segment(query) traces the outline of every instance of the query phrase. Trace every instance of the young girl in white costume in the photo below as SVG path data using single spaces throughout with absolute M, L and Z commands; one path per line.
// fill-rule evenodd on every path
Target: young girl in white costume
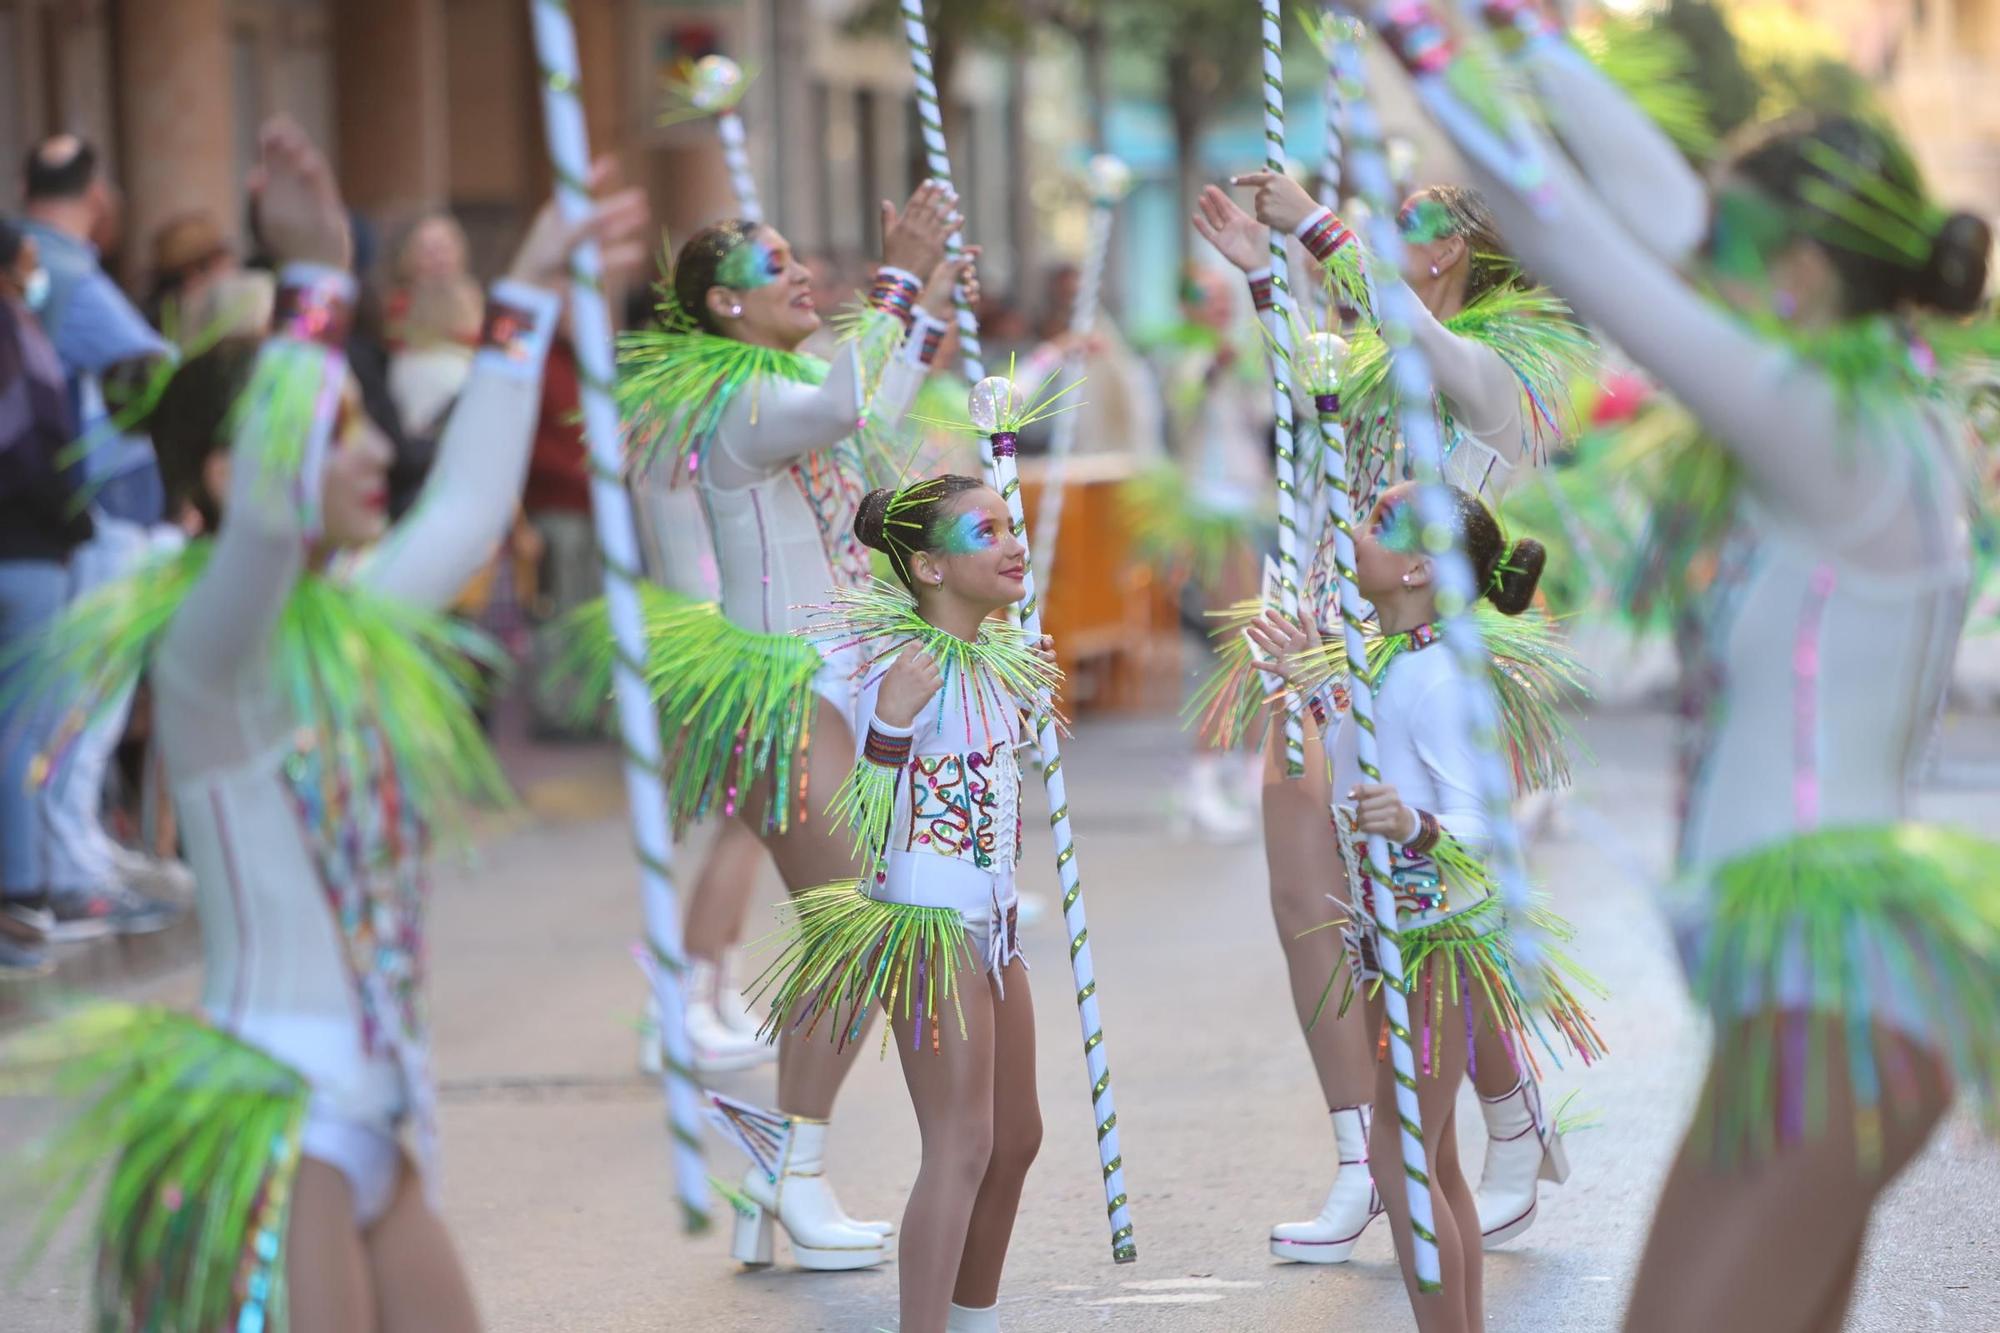
M 1538 462 L 1562 437 L 1568 418 L 1561 405 L 1571 379 L 1590 364 L 1594 349 L 1559 300 L 1527 283 L 1502 246 L 1492 215 L 1476 192 L 1437 185 L 1411 195 L 1399 220 L 1406 242 L 1403 277 L 1418 311 L 1412 336 L 1433 370 L 1448 482 L 1494 502 L 1521 468 Z M 1368 1104 L 1372 1082 L 1362 1025 L 1319 1012 L 1319 995 L 1335 957 L 1335 942 L 1310 928 L 1320 919 L 1323 892 L 1316 872 L 1328 855 L 1324 809 L 1273 761 L 1265 774 L 1264 827 L 1273 909 L 1307 1043 L 1330 1111 L 1340 1166 L 1368 1161 Z M 1537 1218 L 1539 1179 L 1562 1180 L 1560 1141 L 1538 1085 L 1490 1043 L 1474 1072 L 1489 1142 L 1478 1189 L 1485 1244 L 1496 1247 L 1523 1234 Z M 1267 223 L 1299 237 L 1340 294 L 1372 320 L 1360 279 L 1362 247 L 1353 233 L 1294 180 L 1253 172 L 1236 183 L 1257 189 L 1255 219 L 1216 186 L 1205 189 L 1193 221 L 1199 232 L 1247 274 L 1260 311 L 1271 308 Z M 1342 405 L 1357 512 L 1365 512 L 1382 487 L 1405 475 L 1386 346 L 1378 331 L 1366 323 L 1354 333 L 1341 375 Z M 1276 1257 L 1307 1263 L 1342 1263 L 1379 1208 L 1361 1172 L 1338 1172 L 1318 1217 L 1273 1227 L 1270 1242 Z M 1209 685 L 1210 719 L 1241 728 L 1260 693 L 1245 687 L 1255 676 L 1241 643 L 1223 643 L 1225 670 Z M 1321 544 L 1302 592 L 1314 619 L 1322 626 L 1338 624 L 1330 535 Z M 1536 629 L 1495 623 L 1498 638 Z M 1562 764 L 1553 758 L 1535 767 L 1559 773 Z
M 586 235 L 622 239 L 644 222 L 643 195 L 627 191 L 576 227 L 545 208 L 490 302 L 485 333 L 423 496 L 393 530 L 385 518 L 390 447 L 369 421 L 340 353 L 353 301 L 346 214 L 324 160 L 296 127 L 281 121 L 264 130 L 256 188 L 259 229 L 285 265 L 272 337 L 228 340 L 179 369 L 151 423 L 172 500 L 200 508 L 216 536 L 88 598 L 53 635 L 51 651 L 85 687 L 84 709 L 146 670 L 156 695 L 156 723 L 203 918 L 202 1017 L 108 1005 L 86 1010 L 45 1036 L 60 1086 L 96 1101 L 61 1130 L 46 1163 L 81 1182 L 112 1163 L 102 1208 L 96 1296 L 105 1327 L 343 1332 L 370 1327 L 470 1330 L 478 1325 L 470 1288 L 438 1212 L 434 1096 L 424 1015 L 423 859 L 432 826 L 460 799 L 496 795 L 504 786 L 469 706 L 468 643 L 440 615 L 508 526 L 526 473 L 541 367 L 556 322 L 570 249 Z M 623 245 L 608 257 L 630 263 L 640 252 Z
M 1033 1012 L 1026 968 L 1017 939 L 1015 874 L 1022 842 L 1018 748 L 1028 740 L 1024 712 L 1057 682 L 1047 639 L 1036 645 L 992 614 L 1024 597 L 1026 556 L 999 493 L 967 476 L 947 475 L 868 495 L 856 523 L 860 539 L 885 555 L 908 594 L 883 585 L 841 594 L 813 631 L 816 638 L 864 661 L 860 710 L 866 728 L 859 766 L 828 809 L 852 828 L 863 855 L 863 876 L 802 896 L 793 944 L 775 967 L 773 1023 L 835 1045 L 858 1044 L 872 1005 L 886 1006 L 922 1133 L 923 1162 L 903 1219 L 900 1256 L 901 1328 L 906 1333 L 987 1333 L 998 1328 L 998 1285 L 1023 1182 L 1042 1135 L 1035 1085 Z
M 1471 1069 L 1497 1059 L 1507 1080 L 1526 1078 L 1543 1056 L 1595 1058 L 1603 1047 L 1572 987 L 1572 971 L 1558 950 L 1549 948 L 1533 1006 L 1516 976 L 1507 920 L 1482 862 L 1491 845 L 1468 691 L 1487 683 L 1462 681 L 1451 652 L 1440 650 L 1436 567 L 1418 540 L 1414 483 L 1389 488 L 1355 535 L 1355 582 L 1376 613 L 1382 642 L 1370 655 L 1379 784 L 1367 781 L 1358 763 L 1356 727 L 1348 714 L 1334 720 L 1333 683 L 1314 691 L 1310 707 L 1317 727 L 1332 727 L 1330 779 L 1343 804 L 1337 849 L 1347 883 L 1342 987 L 1323 979 L 1316 1003 L 1319 1023 L 1350 1007 L 1365 1012 L 1365 1022 L 1352 1021 L 1372 1051 L 1385 1022 L 1374 958 L 1375 927 L 1362 843 L 1371 833 L 1388 839 L 1418 1075 L 1418 1093 L 1443 1291 L 1422 1292 L 1417 1284 L 1393 1070 L 1386 1058 L 1375 1060 L 1372 1130 L 1363 1155 L 1389 1214 L 1421 1333 L 1476 1333 L 1485 1327 L 1481 1291 L 1481 1217 L 1458 1160 L 1454 1111 L 1459 1085 Z M 1482 502 L 1455 487 L 1449 491 L 1455 530 L 1485 600 L 1503 616 L 1518 616 L 1530 605 L 1545 553 L 1536 541 L 1507 542 Z M 1265 670 L 1297 683 L 1316 636 L 1271 612 L 1248 631 L 1270 657 Z M 1328 794 L 1320 779 L 1329 768 L 1315 729 L 1309 738 L 1305 787 L 1326 810 Z M 1568 932 L 1553 916 L 1537 913 L 1543 929 L 1559 938 Z M 1350 1005 L 1358 990 L 1367 1005 Z
M 936 358 L 954 285 L 970 279 L 975 249 L 959 260 L 943 260 L 944 240 L 960 222 L 950 193 L 926 182 L 900 211 L 884 205 L 884 259 L 871 294 L 830 363 L 796 351 L 821 325 L 806 267 L 776 230 L 743 222 L 719 223 L 691 237 L 675 261 L 664 329 L 627 336 L 621 360 L 620 399 L 636 440 L 649 442 L 643 485 L 694 484 L 701 498 L 716 556 L 719 604 L 648 585 L 649 675 L 666 738 L 673 814 L 682 826 L 711 812 L 741 819 L 758 832 L 792 894 L 856 873 L 852 847 L 813 809 L 846 778 L 854 763 L 855 659 L 797 638 L 808 607 L 869 578 L 869 556 L 853 535 L 855 509 L 874 476 L 896 475 L 904 456 L 893 433 Z M 847 1217 L 820 1168 L 827 1121 L 853 1054 L 784 1034 L 780 1039 L 777 1116 L 761 1113 L 738 1139 L 754 1158 L 741 1192 L 785 1227 L 801 1266 L 848 1270 L 883 1262 L 892 1226 Z M 768 1250 L 738 1248 L 743 1262 L 769 1262 Z
M 1713 578 L 1685 598 L 1687 732 L 1675 911 L 1692 983 L 1713 1018 L 1717 1044 L 1696 1119 L 1663 1192 L 1625 1323 L 1635 1333 L 1832 1333 L 1843 1326 L 1874 1201 L 1921 1149 L 1960 1086 L 1991 1103 L 2000 1061 L 2000 847 L 1911 819 L 1912 784 L 1940 710 L 1965 614 L 1971 569 L 1963 410 L 1946 388 L 1955 361 L 1992 354 L 1993 329 L 1953 319 L 1982 306 L 1991 234 L 1981 221 L 1934 205 L 1909 155 L 1886 128 L 1839 117 L 1786 121 L 1736 145 L 1707 189 L 1652 125 L 1590 69 L 1532 6 L 1495 5 L 1562 143 L 1525 129 L 1505 140 L 1452 124 L 1521 256 L 1682 401 L 1704 429 L 1669 475 L 1705 483 L 1655 500 L 1692 506 Z M 1384 35 L 1406 62 L 1442 75 L 1454 51 L 1426 7 L 1405 5 Z M 1538 172 L 1487 157 L 1503 143 L 1535 154 Z

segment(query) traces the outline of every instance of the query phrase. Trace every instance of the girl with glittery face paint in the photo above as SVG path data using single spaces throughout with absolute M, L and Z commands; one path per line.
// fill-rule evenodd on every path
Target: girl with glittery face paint
M 1052 652 L 995 615 L 1023 597 L 1026 555 L 1000 494 L 971 477 L 945 475 L 865 496 L 856 522 L 860 539 L 884 556 L 900 584 L 842 592 L 813 633 L 856 644 L 865 660 L 860 699 L 865 728 L 860 763 L 828 807 L 829 819 L 848 826 L 863 855 L 861 876 L 805 895 L 773 998 L 773 1023 L 836 1047 L 857 1043 L 870 1006 L 885 1003 L 921 1131 L 922 1162 L 903 1217 L 898 1261 L 900 1328 L 915 1333 L 990 1327 L 1021 1189 L 1040 1142 L 1032 995 L 1016 929 L 1015 871 L 1023 834 L 1017 749 L 1026 741 L 1025 712 L 1056 683 Z
M 1691 987 L 1711 1021 L 1715 1045 L 1690 1128 L 1668 1174 L 1624 1319 L 1627 1333 L 1829 1331 L 1845 1326 L 1874 1205 L 1928 1141 L 1961 1088 L 1990 1104 L 2000 1083 L 2000 845 L 1916 818 L 1914 781 L 1945 703 L 1974 569 L 1973 499 L 1960 456 L 1969 428 L 1951 373 L 1993 353 L 1994 329 L 1955 318 L 1985 305 L 1990 231 L 1982 220 L 1937 205 L 1905 147 L 1885 125 L 1836 116 L 1802 117 L 1753 129 L 1730 146 L 1708 182 L 1549 23 L 1518 54 L 1521 80 L 1543 103 L 1522 134 L 1547 169 L 1530 191 L 1456 127 L 1473 175 L 1521 258 L 1660 382 L 1694 419 L 1663 476 L 1681 484 L 1640 497 L 1708 535 L 1697 556 L 1705 575 L 1677 612 L 1684 653 L 1679 839 L 1668 906 Z M 1673 553 L 1671 533 L 1649 533 L 1641 554 Z M 1716 482 L 1690 495 L 1689 476 Z
M 642 447 L 636 467 L 640 502 L 664 535 L 675 532 L 674 499 L 691 489 L 706 527 L 710 553 L 685 551 L 648 572 L 652 677 L 670 768 L 668 800 L 679 824 L 719 816 L 746 827 L 764 845 L 791 894 L 856 874 L 854 848 L 821 816 L 825 802 L 854 768 L 858 661 L 853 648 L 802 638 L 807 608 L 868 581 L 871 557 L 854 535 L 857 506 L 873 480 L 909 457 L 902 418 L 936 360 L 957 285 L 977 296 L 976 247 L 947 260 L 944 241 L 963 221 L 951 190 L 925 181 L 900 208 L 884 202 L 882 266 L 836 349 L 824 362 L 798 350 L 821 323 L 808 267 L 776 229 L 740 221 L 715 224 L 686 240 L 668 276 L 660 328 L 626 336 L 619 380 L 628 429 Z M 738 1138 L 753 1159 L 739 1185 L 747 1206 L 733 1252 L 743 1263 L 771 1263 L 774 1227 L 785 1230 L 799 1266 L 819 1270 L 857 1269 L 884 1262 L 892 1225 L 848 1217 L 822 1165 L 828 1119 L 859 1042 L 839 1050 L 788 1029 L 778 1031 L 777 1105 L 758 1134 Z M 725 954 L 742 936 L 754 875 L 704 874 L 690 898 L 685 940 L 699 986 L 689 1009 L 698 1058 L 721 1070 L 755 1058 L 726 1026 Z M 747 847 L 731 835 L 730 865 L 745 866 Z

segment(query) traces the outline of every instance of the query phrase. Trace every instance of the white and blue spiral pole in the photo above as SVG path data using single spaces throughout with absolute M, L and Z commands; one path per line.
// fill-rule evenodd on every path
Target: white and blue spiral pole
M 1049 809 L 1069 952 L 1093 1110 L 1114 1260 L 1122 1264 L 1137 1260 L 1130 1211 L 1124 1184 L 1116 1107 L 1098 1007 L 1098 995 L 1076 849 L 1062 767 L 1059 729 L 1051 697 L 1034 700 L 1036 740 Z M 1013 532 L 1031 552 L 1015 459 L 1018 430 L 1034 413 L 1007 378 L 995 375 L 974 384 L 969 401 L 969 419 L 989 439 L 1001 494 L 1007 503 Z M 1041 633 L 1033 556 L 1025 555 L 1022 629 L 1036 643 Z
M 605 592 L 613 642 L 613 684 L 625 756 L 626 787 L 641 879 L 643 913 L 665 1054 L 663 1078 L 676 1179 L 686 1230 L 698 1233 L 709 1224 L 709 1194 L 699 1135 L 699 1097 L 685 1025 L 681 985 L 686 966 L 671 867 L 673 845 L 668 820 L 658 719 L 642 673 L 645 648 L 639 597 L 640 557 L 632 504 L 623 483 L 620 422 L 612 391 L 615 364 L 600 255 L 595 244 L 585 244 L 571 256 L 571 339 L 577 355 L 594 524 L 605 574 Z M 559 208 L 571 221 L 587 217 L 593 207 L 588 188 L 590 158 L 573 21 L 564 0 L 528 0 L 538 60 L 545 123 Z
M 738 108 L 748 89 L 748 81 L 737 62 L 720 54 L 710 54 L 684 68 L 673 91 L 693 115 L 713 116 L 740 218 L 761 225 L 765 220 L 749 152 L 745 126 Z
M 1131 171 L 1123 161 L 1110 154 L 1098 154 L 1088 164 L 1091 207 L 1088 238 L 1069 324 L 1072 346 L 1065 356 L 1059 383 L 1066 386 L 1081 382 L 1083 372 L 1084 344 L 1098 321 L 1104 274 L 1118 205 L 1131 186 Z M 1075 445 L 1079 415 L 1072 411 L 1059 415 L 1053 423 L 1050 455 L 1035 526 L 1037 548 L 1032 561 L 1046 584 L 1050 584 L 1063 511 L 1065 469 Z
M 900 0 L 906 40 L 912 63 L 921 133 L 930 177 L 956 195 L 942 119 L 940 91 L 937 85 L 922 0 Z M 955 318 L 959 334 L 962 371 L 968 384 L 976 384 L 986 377 L 977 316 L 962 285 L 954 291 Z M 947 239 L 947 257 L 957 257 L 964 248 L 963 230 L 955 229 Z M 988 440 L 981 436 L 982 461 L 989 483 L 996 481 Z
M 1400 1145 L 1414 1242 L 1413 1266 L 1421 1291 L 1442 1291 L 1442 1278 L 1419 1098 L 1410 1011 L 1410 985 L 1403 960 L 1401 935 L 1386 838 L 1370 834 L 1366 839 L 1365 871 L 1371 894 L 1366 907 L 1372 917 L 1390 1047 Z M 1366 782 L 1382 782 L 1363 619 L 1369 613 L 1356 581 L 1353 503 L 1348 485 L 1346 443 L 1340 414 L 1339 383 L 1347 348 L 1336 335 L 1324 330 L 1306 334 L 1299 361 L 1303 382 L 1315 399 L 1322 449 L 1322 477 L 1334 545 L 1339 617 L 1348 663 L 1349 710 L 1356 738 L 1357 762 Z
M 1396 199 L 1379 119 L 1365 97 L 1350 98 L 1351 164 L 1355 189 L 1370 211 L 1367 251 L 1376 278 L 1377 308 L 1397 395 L 1405 454 L 1419 485 L 1417 507 L 1421 542 L 1437 568 L 1441 636 L 1457 667 L 1458 687 L 1466 691 L 1478 762 L 1475 777 L 1491 836 L 1490 863 L 1506 909 L 1519 982 L 1531 996 L 1539 989 L 1541 943 L 1530 923 L 1530 895 L 1518 831 L 1512 815 L 1512 787 L 1482 635 L 1471 613 L 1480 595 L 1470 563 L 1457 544 L 1452 504 L 1443 480 L 1443 453 L 1428 362 L 1411 337 L 1417 297 L 1399 278 L 1404 246 L 1396 224 Z M 1335 53 L 1343 79 L 1352 90 L 1364 85 L 1360 52 L 1348 42 Z M 1426 77 L 1442 82 L 1441 65 L 1417 72 L 1420 94 Z M 1385 3 L 1376 15 L 1393 31 L 1388 12 L 1398 6 Z M 1435 61 L 1436 47 L 1426 47 L 1426 62 Z
M 1300 535 L 1293 398 L 1291 389 L 1292 326 L 1297 314 L 1288 279 L 1288 256 L 1285 236 L 1273 228 L 1269 240 L 1273 307 L 1265 319 L 1271 347 L 1276 446 L 1277 536 L 1281 607 L 1287 618 L 1298 620 L 1300 599 L 1299 548 Z M 1287 168 L 1281 9 L 1279 0 L 1260 0 L 1263 90 L 1267 172 L 1282 174 Z M 1295 777 L 1304 773 L 1303 729 L 1297 712 L 1288 709 L 1283 724 L 1285 775 Z

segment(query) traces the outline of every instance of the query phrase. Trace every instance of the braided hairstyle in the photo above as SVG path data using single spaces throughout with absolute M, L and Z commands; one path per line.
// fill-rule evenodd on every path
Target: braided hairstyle
M 880 488 L 870 491 L 860 502 L 854 526 L 855 537 L 866 547 L 885 553 L 897 578 L 914 593 L 916 586 L 908 563 L 916 552 L 933 552 L 942 549 L 944 531 L 955 514 L 955 498 L 987 485 L 979 479 L 959 474 L 946 474 L 921 480 L 899 489 Z

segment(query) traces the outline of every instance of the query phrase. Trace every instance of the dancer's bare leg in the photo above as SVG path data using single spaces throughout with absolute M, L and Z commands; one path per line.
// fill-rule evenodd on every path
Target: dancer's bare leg
M 763 861 L 763 849 L 753 829 L 735 817 L 723 817 L 706 855 L 689 902 L 684 932 L 686 952 L 693 958 L 717 964 L 728 950 L 741 942 L 757 876 Z
M 1476 1202 L 1460 1166 L 1455 1127 L 1456 1094 L 1465 1074 L 1467 1053 L 1463 1040 L 1442 1039 L 1433 1044 L 1433 1072 L 1418 1071 L 1417 1082 L 1443 1291 L 1422 1294 L 1418 1289 L 1392 1063 L 1386 1059 L 1376 1063 L 1375 1111 L 1371 1128 L 1370 1167 L 1391 1220 L 1396 1249 L 1419 1333 L 1478 1333 L 1483 1329 L 1482 1256 Z M 1384 1003 L 1378 995 L 1367 1003 L 1370 1030 L 1380 1030 Z M 1420 980 L 1410 1002 L 1415 1012 L 1426 994 Z
M 824 806 L 852 770 L 856 752 L 850 728 L 841 712 L 825 699 L 818 699 L 806 766 L 806 807 L 803 819 L 796 810 L 785 832 L 765 834 L 761 841 L 770 852 L 788 893 L 795 895 L 828 883 L 856 878 L 860 872 L 851 836 L 824 816 Z M 788 1031 L 779 1038 L 778 1108 L 785 1113 L 821 1120 L 829 1119 L 838 1090 L 860 1052 L 867 1046 L 865 1030 L 837 1048 L 831 1041 L 801 1039 Z M 767 778 L 746 795 L 742 817 L 751 828 L 763 828 L 772 786 Z
M 375 1327 L 374 1302 L 367 1260 L 356 1225 L 352 1192 L 346 1176 L 336 1167 L 312 1158 L 301 1159 L 294 1182 L 287 1234 L 286 1276 L 291 1333 L 371 1333 Z
M 1848 1048 L 1841 1023 L 1823 1017 L 1788 1015 L 1784 1023 L 1818 1027 L 1804 1039 L 1819 1055 L 1821 1070 L 1843 1071 L 1824 1086 L 1826 1128 L 1805 1141 L 1785 1144 L 1750 1170 L 1721 1170 L 1699 1123 L 1683 1144 L 1660 1201 L 1626 1316 L 1626 1333 L 1673 1333 L 1692 1328 L 1723 1333 L 1837 1333 L 1850 1295 L 1856 1259 L 1875 1200 L 1925 1144 L 1950 1102 L 1949 1074 L 1933 1052 L 1891 1029 L 1876 1027 L 1873 1034 L 1878 1069 L 1908 1071 L 1915 1088 L 1882 1118 L 1879 1160 L 1864 1166 L 1855 1135 L 1855 1100 L 1845 1077 Z M 1740 1061 L 1746 1025 L 1721 1049 L 1720 1061 Z M 1712 1070 L 1701 1104 L 1708 1105 L 1716 1080 Z M 1773 1020 L 1765 1016 L 1754 1023 L 1769 1033 Z
M 442 1219 L 429 1207 L 416 1172 L 405 1163 L 391 1206 L 363 1237 L 374 1288 L 379 1333 L 477 1333 L 480 1323 L 470 1285 Z
M 1532 1072 L 1523 1061 L 1517 1066 L 1516 1057 L 1498 1030 L 1486 1024 L 1480 1024 L 1475 1039 L 1475 1066 L 1470 1072 L 1471 1079 L 1479 1095 L 1492 1099 L 1504 1098 L 1525 1077 L 1532 1078 Z
M 895 1017 L 894 1035 L 920 1129 L 923 1159 L 900 1226 L 899 1283 L 902 1333 L 943 1333 L 975 1205 L 992 1158 L 995 1128 L 995 1006 L 990 990 L 972 969 L 960 970 L 958 994 L 966 1031 L 962 1039 L 957 1032 L 958 1014 L 946 1005 L 935 1030 L 926 1019 L 919 1030 L 915 1018 Z
M 963 1307 L 978 1309 L 996 1305 L 998 1290 L 1026 1175 L 1040 1148 L 1043 1130 L 1036 1087 L 1034 1014 L 1027 967 L 1017 959 L 1003 970 L 1004 993 L 993 987 L 994 1037 L 992 1140 L 989 1163 L 974 1204 L 952 1300 Z
M 1329 814 L 1326 782 L 1310 778 L 1285 779 L 1282 775 L 1282 728 L 1273 723 L 1266 749 L 1262 814 L 1273 917 L 1286 962 L 1296 1011 L 1328 1109 L 1366 1104 L 1375 1098 L 1369 1032 L 1359 1001 L 1340 1016 L 1341 988 L 1328 989 L 1342 957 L 1340 928 L 1327 924 L 1341 914 L 1328 895 L 1344 896 L 1345 875 Z M 1308 717 L 1308 772 L 1320 761 L 1317 741 Z

